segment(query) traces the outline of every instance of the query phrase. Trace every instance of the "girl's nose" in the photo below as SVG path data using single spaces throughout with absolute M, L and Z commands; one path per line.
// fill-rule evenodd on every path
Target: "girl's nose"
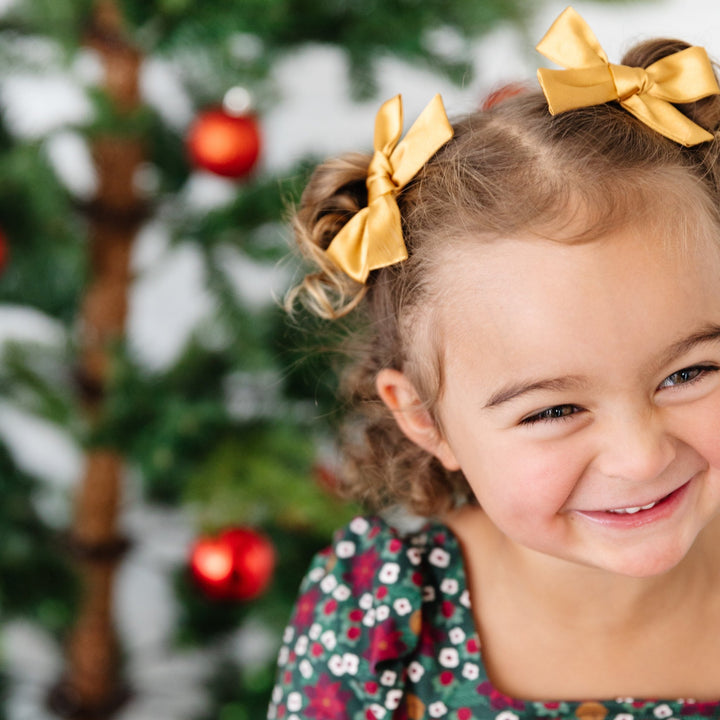
M 604 435 L 603 447 L 595 465 L 604 475 L 634 482 L 650 481 L 660 476 L 668 467 L 676 457 L 676 447 L 671 436 L 660 420 L 651 414 L 644 414 L 613 422 L 612 427 Z

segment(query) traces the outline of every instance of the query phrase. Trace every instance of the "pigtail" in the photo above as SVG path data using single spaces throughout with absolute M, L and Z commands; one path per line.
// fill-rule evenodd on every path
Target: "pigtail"
M 347 314 L 359 304 L 366 292 L 366 286 L 355 281 L 333 263 L 325 253 L 331 241 L 354 214 L 367 204 L 367 193 L 365 182 L 371 156 L 355 153 L 325 162 L 315 170 L 301 198 L 300 206 L 292 218 L 295 241 L 301 254 L 316 270 L 307 274 L 301 282 L 287 293 L 284 306 L 290 313 L 299 301 L 320 318 L 337 319 Z

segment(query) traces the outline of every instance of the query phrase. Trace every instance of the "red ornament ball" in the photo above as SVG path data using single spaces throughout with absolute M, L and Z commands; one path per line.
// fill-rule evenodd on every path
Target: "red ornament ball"
M 192 161 L 197 167 L 221 176 L 236 179 L 242 178 L 249 174 L 257 162 L 261 148 L 261 138 L 257 118 L 251 114 L 234 115 L 221 108 L 212 108 L 201 113 L 195 120 L 190 129 L 186 140 L 188 151 Z
M 4 233 L 0 228 L 0 272 L 5 269 L 9 259 L 9 246 L 8 239 Z
M 191 551 L 190 566 L 193 577 L 202 590 L 211 598 L 221 600 L 249 600 L 260 596 L 268 586 L 272 578 L 276 559 L 274 546 L 267 537 L 250 528 L 234 527 L 225 530 L 215 538 L 198 538 Z

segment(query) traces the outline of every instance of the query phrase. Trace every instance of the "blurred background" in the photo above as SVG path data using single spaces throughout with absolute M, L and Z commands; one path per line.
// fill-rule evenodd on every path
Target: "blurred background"
M 289 252 L 288 213 L 315 162 L 331 154 L 371 147 L 374 115 L 381 101 L 402 92 L 407 126 L 436 92 L 442 92 L 450 116 L 478 109 L 489 95 L 516 92 L 514 83 L 531 82 L 540 59 L 533 47 L 566 3 L 533 0 L 18 0 L 0 2 L 0 720 L 245 720 L 263 717 L 274 679 L 275 654 L 301 578 L 311 557 L 356 510 L 336 499 L 337 467 L 335 432 L 342 410 L 333 399 L 336 378 L 332 356 L 318 343 L 320 325 L 301 315 L 291 324 L 277 303 L 301 269 Z M 654 36 L 677 36 L 720 54 L 718 0 L 575 2 L 613 62 L 633 41 Z

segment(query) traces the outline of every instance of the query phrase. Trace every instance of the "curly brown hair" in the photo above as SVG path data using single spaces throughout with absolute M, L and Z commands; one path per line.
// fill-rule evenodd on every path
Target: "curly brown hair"
M 372 272 L 366 284 L 360 286 L 337 268 L 323 252 L 349 218 L 368 203 L 365 182 L 370 155 L 351 154 L 318 166 L 307 187 L 293 221 L 298 247 L 317 269 L 287 295 L 288 308 L 299 298 L 319 316 L 334 319 L 351 311 L 362 319 L 363 332 L 353 339 L 352 358 L 344 374 L 343 389 L 357 413 L 348 418 L 344 436 L 345 465 L 342 482 L 348 495 L 375 508 L 397 503 L 421 515 L 439 514 L 458 504 L 475 499 L 461 472 L 448 472 L 439 461 L 406 438 L 378 396 L 374 382 L 381 368 L 400 369 L 412 379 L 432 414 L 442 392 L 443 378 L 433 313 L 445 291 L 432 281 L 438 261 L 460 243 L 480 242 L 529 232 L 557 237 L 560 227 L 570 228 L 562 239 L 582 240 L 597 237 L 633 219 L 651 222 L 659 207 L 678 209 L 678 222 L 693 225 L 692 214 L 701 214 L 720 229 L 720 140 L 720 95 L 677 107 L 716 138 L 687 149 L 652 130 L 613 102 L 551 116 L 543 94 L 530 91 L 508 98 L 488 110 L 476 112 L 454 123 L 455 135 L 397 196 L 409 260 Z M 637 45 L 622 58 L 625 65 L 643 67 L 689 46 L 681 41 L 657 39 Z M 582 208 L 583 228 L 576 230 L 577 208 Z

